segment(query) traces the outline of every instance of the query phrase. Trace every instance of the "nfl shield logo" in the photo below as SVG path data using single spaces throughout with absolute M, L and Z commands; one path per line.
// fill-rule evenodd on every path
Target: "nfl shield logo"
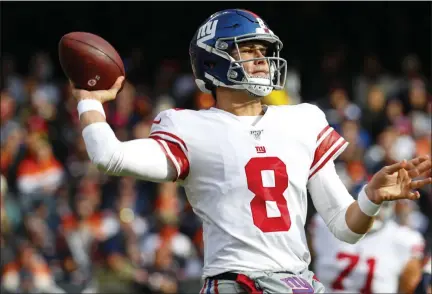
M 256 140 L 260 140 L 261 135 L 263 131 L 264 130 L 251 130 L 250 133 L 254 138 Z

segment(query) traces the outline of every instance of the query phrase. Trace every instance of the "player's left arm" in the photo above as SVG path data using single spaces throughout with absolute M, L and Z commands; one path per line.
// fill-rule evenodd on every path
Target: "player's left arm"
M 400 199 L 417 199 L 419 196 L 418 192 L 412 192 L 411 189 L 417 189 L 432 182 L 432 177 L 414 181 L 413 178 L 430 174 L 431 161 L 427 155 L 408 161 L 404 161 L 382 168 L 361 191 L 357 201 L 354 200 L 338 176 L 334 167 L 333 160 L 345 149 L 348 144 L 334 129 L 329 126 L 324 114 L 317 106 L 310 106 L 316 119 L 317 141 L 313 160 L 310 171 L 308 186 L 313 202 L 318 212 L 322 217 L 331 231 L 338 239 L 350 243 L 356 243 L 366 234 L 372 225 L 375 217 L 378 213 L 382 202 Z
M 308 184 L 308 188 L 314 205 L 320 215 L 333 235 L 340 240 L 352 244 L 358 242 L 364 235 L 372 225 L 374 219 L 362 213 L 357 203 L 350 194 L 336 172 L 333 160 L 339 156 L 345 149 L 349 143 L 333 129 L 328 123 L 324 113 L 317 107 L 309 104 L 305 104 L 305 111 L 310 111 L 310 116 L 314 117 L 313 132 L 316 132 L 316 144 L 312 163 L 310 167 Z
M 388 195 L 394 199 L 400 199 L 412 197 L 416 197 L 415 193 L 410 191 L 411 188 L 391 188 L 399 184 L 386 186 L 385 184 L 380 187 L 375 181 L 384 178 L 388 175 L 391 176 L 394 170 L 398 170 L 400 163 L 384 168 L 376 174 L 369 184 L 361 191 L 357 201 L 354 200 L 337 174 L 333 161 L 329 161 L 319 172 L 309 179 L 308 186 L 314 205 L 335 237 L 343 241 L 350 243 L 356 243 L 366 234 L 372 225 L 374 220 L 374 216 L 378 214 L 380 206 L 383 200 L 378 204 L 373 202 L 369 198 L 365 191 L 372 184 L 373 193 L 381 193 L 379 197 L 384 197 Z M 412 172 L 418 174 L 430 165 L 425 158 L 418 158 L 406 163 L 407 165 L 418 166 L 420 168 L 414 168 L 408 172 L 404 170 L 407 173 Z M 413 181 L 414 185 L 418 185 L 419 182 L 424 183 L 430 182 L 430 178 L 425 180 Z M 362 202 L 369 201 L 370 206 L 365 208 Z M 371 205 L 374 210 L 367 210 Z M 405 194 L 398 194 L 402 191 Z M 368 215 L 363 211 L 368 211 Z M 389 192 L 385 192 L 389 188 Z
M 308 181 L 308 187 L 313 203 L 319 214 L 323 219 L 329 229 L 335 237 L 342 241 L 353 244 L 360 240 L 364 235 L 374 220 L 366 215 L 362 216 L 360 224 L 356 224 L 354 221 L 358 209 L 360 211 L 356 202 L 344 185 L 337 173 L 333 161 L 330 161 L 317 173 Z

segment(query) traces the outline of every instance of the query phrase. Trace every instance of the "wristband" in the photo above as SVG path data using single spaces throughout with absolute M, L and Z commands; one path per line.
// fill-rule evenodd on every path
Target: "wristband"
M 106 116 L 101 102 L 97 100 L 93 99 L 84 99 L 78 102 L 77 108 L 79 116 L 80 117 L 84 112 L 91 111 L 97 111 L 103 115 L 106 119 Z
M 381 206 L 381 205 L 376 204 L 371 201 L 367 195 L 365 191 L 366 184 L 361 190 L 358 197 L 358 204 L 361 211 L 367 215 L 371 217 L 377 216 L 380 210 Z

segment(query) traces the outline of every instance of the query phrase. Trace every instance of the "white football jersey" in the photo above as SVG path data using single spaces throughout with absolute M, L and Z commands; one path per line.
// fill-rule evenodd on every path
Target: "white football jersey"
M 177 170 L 178 179 L 184 187 L 189 201 L 195 212 L 203 221 L 204 257 L 204 278 L 229 271 L 284 270 L 297 273 L 306 269 L 310 261 L 310 257 L 304 229 L 307 210 L 307 187 L 308 179 L 330 160 L 345 149 L 347 142 L 328 125 L 324 114 L 318 107 L 308 104 L 287 106 L 265 106 L 265 113 L 255 125 L 249 124 L 237 116 L 219 109 L 213 108 L 198 111 L 173 109 L 161 112 L 154 120 L 150 137 L 158 141 Z
M 337 293 L 397 293 L 399 286 L 399 278 L 407 262 L 414 257 L 421 257 L 424 246 L 424 240 L 421 234 L 407 227 L 403 227 L 391 220 L 387 221 L 382 228 L 372 233 L 367 234 L 364 239 L 355 244 L 350 244 L 339 241 L 330 233 L 323 219 L 318 215 L 314 215 L 311 227 L 313 249 L 315 253 L 314 264 L 315 274 L 324 285 L 328 292 Z

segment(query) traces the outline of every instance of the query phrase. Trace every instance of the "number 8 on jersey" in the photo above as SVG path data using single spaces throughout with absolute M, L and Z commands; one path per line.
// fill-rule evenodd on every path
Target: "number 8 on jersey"
M 271 232 L 288 231 L 291 226 L 291 221 L 287 202 L 283 194 L 288 187 L 288 175 L 286 165 L 282 160 L 277 157 L 254 157 L 249 160 L 245 167 L 246 176 L 248 188 L 254 195 L 254 197 L 250 203 L 253 220 L 255 226 L 265 233 Z M 269 187 L 263 184 L 263 171 L 272 171 L 274 174 L 274 186 Z M 268 201 L 275 203 L 280 213 L 280 217 L 268 217 L 267 204 Z

